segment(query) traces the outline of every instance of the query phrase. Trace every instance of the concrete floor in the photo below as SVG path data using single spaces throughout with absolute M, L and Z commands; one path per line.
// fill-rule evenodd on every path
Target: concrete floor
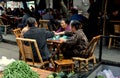
M 19 51 L 18 53 L 19 50 L 17 46 L 17 45 L 14 44 L 14 45 L 10 43 L 8 43 L 0 42 L 0 57 L 3 56 L 7 56 L 5 57 L 11 58 L 18 59 L 19 55 Z M 108 49 L 107 46 L 103 46 L 102 54 L 103 53 L 102 59 L 111 61 L 115 62 L 119 62 L 120 64 L 120 48 L 114 48 Z M 11 35 L 7 34 L 9 35 L 4 36 L 6 35 L 3 35 L 4 40 L 8 41 L 9 42 L 10 41 L 14 43 L 16 42 L 15 37 L 16 36 L 9 34 Z M 96 57 L 99 58 L 99 43 L 96 48 L 94 54 L 95 52 Z
M 3 34 L 4 42 L 0 42 L 0 58 L 3 56 L 5 56 L 10 59 L 12 58 L 16 60 L 20 59 L 19 58 L 19 50 L 17 45 L 16 44 L 15 36 L 13 35 L 8 35 L 4 36 Z M 120 48 L 115 48 L 111 47 L 111 49 L 108 49 L 107 46 L 104 45 L 103 47 L 102 54 L 102 60 L 112 61 L 112 64 L 116 63 L 120 65 Z M 98 71 L 96 68 L 96 66 L 100 63 L 97 63 L 94 68 L 88 68 L 91 69 L 87 72 L 82 72 L 75 70 L 76 74 L 80 77 L 79 78 L 95 78 L 96 74 Z M 99 60 L 99 43 L 96 48 L 94 53 L 95 53 L 96 56 Z M 116 71 L 116 70 L 119 71 L 118 69 L 114 69 L 114 70 L 111 70 L 115 73 L 117 73 L 115 72 L 113 71 L 115 70 Z M 88 73 L 90 73 L 92 74 L 89 74 L 89 77 L 88 75 Z M 94 69 L 94 73 L 93 71 Z M 115 75 L 117 74 L 115 74 L 113 74 Z M 88 77 L 85 77 L 87 76 L 88 76 Z M 118 73 L 117 71 L 118 74 L 120 73 Z
M 3 56 L 5 56 L 10 59 L 13 58 L 14 59 L 18 59 L 19 55 L 19 51 L 17 45 L 13 45 L 6 43 L 0 42 L 0 58 Z

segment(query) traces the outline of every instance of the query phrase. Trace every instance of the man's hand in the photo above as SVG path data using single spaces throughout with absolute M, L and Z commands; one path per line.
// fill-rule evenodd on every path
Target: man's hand
M 57 32 L 53 31 L 55 35 L 59 35 Z
M 61 43 L 66 42 L 66 39 L 60 38 L 59 40 Z

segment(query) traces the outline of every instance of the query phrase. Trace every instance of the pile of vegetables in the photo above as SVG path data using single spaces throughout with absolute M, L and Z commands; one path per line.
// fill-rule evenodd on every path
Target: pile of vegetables
M 31 69 L 29 65 L 22 61 L 18 61 L 20 60 L 16 61 L 15 61 L 11 63 L 8 65 L 7 66 L 3 72 L 3 74 L 2 78 L 40 78 L 38 74 Z

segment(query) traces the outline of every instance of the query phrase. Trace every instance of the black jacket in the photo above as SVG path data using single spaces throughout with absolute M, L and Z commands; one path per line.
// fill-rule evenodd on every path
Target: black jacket
M 43 59 L 49 59 L 51 55 L 47 46 L 47 38 L 50 38 L 54 36 L 54 33 L 46 30 L 47 29 L 42 29 L 34 27 L 31 27 L 27 32 L 22 35 L 26 38 L 35 39 L 36 39 L 39 49 L 41 53 Z M 38 56 L 37 55 L 35 51 L 36 50 L 33 50 L 34 54 L 34 57 Z

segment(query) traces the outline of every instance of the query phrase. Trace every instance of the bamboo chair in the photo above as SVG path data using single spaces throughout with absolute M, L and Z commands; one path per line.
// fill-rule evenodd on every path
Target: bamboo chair
M 16 38 L 17 43 L 20 50 L 22 56 L 22 60 L 23 60 L 30 65 L 36 67 L 40 68 L 44 68 L 46 64 L 50 63 L 49 62 L 49 61 L 43 61 L 43 60 L 40 53 L 36 40 L 32 39 L 22 38 Z M 32 49 L 33 47 L 33 45 L 36 51 L 38 56 L 39 62 L 35 62 Z M 53 60 L 51 59 L 50 58 L 50 62 L 53 64 Z M 31 59 L 31 61 L 30 61 L 26 59 Z
M 22 37 L 21 33 L 21 29 L 19 28 L 17 28 L 13 30 L 13 32 L 16 38 L 18 38 Z
M 94 54 L 94 50 L 95 50 L 97 44 L 100 37 L 101 36 L 97 36 L 93 37 L 93 38 L 90 42 L 87 48 L 81 53 L 81 57 L 73 57 L 74 62 L 75 61 L 79 61 L 79 69 L 82 70 L 80 69 L 85 69 L 85 71 L 88 71 L 88 65 L 90 60 L 93 60 L 93 66 L 96 62 L 96 58 Z M 83 65 L 83 66 L 82 67 L 82 65 Z
M 48 24 L 49 20 L 39 20 L 39 27 L 42 28 L 48 29 Z
M 118 39 L 120 39 L 120 24 L 115 24 L 114 27 L 114 35 L 110 35 L 108 47 L 110 50 L 111 46 L 111 44 L 112 46 L 116 47 L 117 47 Z M 113 46 L 112 44 L 112 40 L 113 42 Z
M 6 24 L 3 23 L 2 18 L 0 18 L 0 27 L 4 27 L 4 35 L 8 34 L 7 33 L 7 28 L 10 27 L 10 26 L 6 20 Z
M 22 37 L 21 33 L 21 29 L 19 28 L 17 28 L 13 30 L 13 34 L 14 34 L 16 38 L 18 38 Z M 19 59 L 21 59 L 21 53 L 19 51 Z

